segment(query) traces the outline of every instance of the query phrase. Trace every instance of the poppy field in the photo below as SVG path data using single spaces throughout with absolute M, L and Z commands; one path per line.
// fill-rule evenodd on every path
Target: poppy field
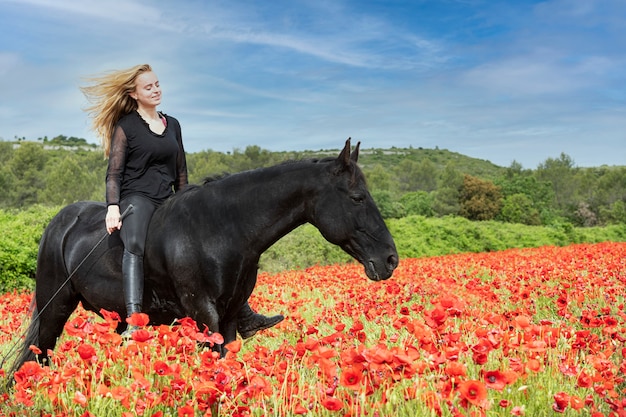
M 13 386 L 0 392 L 0 416 L 350 416 L 626 416 L 626 243 L 600 243 L 411 259 L 402 259 L 392 279 L 381 282 L 368 281 L 360 264 L 319 267 L 261 275 L 249 304 L 263 314 L 285 314 L 285 321 L 246 340 L 233 341 L 225 358 L 203 345 L 221 342 L 220 336 L 200 327 L 185 317 L 169 326 L 143 327 L 127 341 L 114 332 L 120 317 L 103 311 L 103 319 L 79 308 L 68 322 L 47 366 L 28 361 L 14 376 Z M 7 355 L 25 328 L 32 293 L 14 292 L 0 296 L 0 353 Z M 147 317 L 135 314 L 134 323 L 143 326 Z

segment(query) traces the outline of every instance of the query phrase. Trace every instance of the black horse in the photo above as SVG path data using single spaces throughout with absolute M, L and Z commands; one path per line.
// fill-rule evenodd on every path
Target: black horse
M 225 344 L 236 338 L 237 314 L 248 299 L 256 283 L 259 257 L 274 243 L 295 228 L 307 222 L 314 224 L 328 241 L 339 246 L 364 265 L 366 275 L 373 281 L 389 279 L 399 262 L 394 242 L 366 186 L 363 174 L 357 165 L 359 144 L 351 154 L 349 138 L 338 158 L 332 158 L 285 163 L 272 167 L 243 172 L 186 188 L 159 207 L 152 218 L 146 242 L 144 309 L 153 324 L 171 324 L 176 318 L 191 317 L 201 326 L 222 334 Z M 35 345 L 44 353 L 53 348 L 67 320 L 80 302 L 87 309 L 98 313 L 103 309 L 125 315 L 121 270 L 122 244 L 116 232 L 98 245 L 98 238 L 103 238 L 106 207 L 102 203 L 80 202 L 65 207 L 52 219 L 41 239 L 37 263 L 34 313 L 21 352 L 13 367 L 16 371 L 25 361 L 35 359 L 28 346 Z

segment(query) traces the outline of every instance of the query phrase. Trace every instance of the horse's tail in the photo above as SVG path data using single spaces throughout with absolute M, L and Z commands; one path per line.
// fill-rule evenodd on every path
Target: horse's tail
M 5 359 L 14 356 L 17 352 L 17 355 L 10 367 L 7 376 L 7 385 L 11 385 L 13 382 L 13 376 L 21 367 L 25 362 L 37 360 L 35 353 L 31 350 L 31 346 L 39 346 L 39 327 L 40 325 L 39 314 L 34 295 L 30 305 L 31 316 L 30 323 L 24 334 L 19 336 L 24 339 L 21 344 L 21 348 L 16 352 L 13 351 L 16 345 L 6 354 Z

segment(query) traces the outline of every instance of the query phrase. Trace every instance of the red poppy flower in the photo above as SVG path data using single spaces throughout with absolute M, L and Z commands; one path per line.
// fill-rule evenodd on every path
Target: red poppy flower
M 564 413 L 570 401 L 570 397 L 567 393 L 563 392 L 559 392 L 554 395 L 554 399 L 555 401 L 552 406 L 553 410 L 559 413 Z
M 85 334 L 89 334 L 88 323 L 86 318 L 82 317 L 77 317 L 72 320 L 67 322 L 64 326 L 65 332 L 71 336 L 78 337 L 83 337 Z
M 187 405 L 178 409 L 178 417 L 194 417 L 195 415 L 194 407 Z
M 133 332 L 131 337 L 133 341 L 140 342 L 145 342 L 149 340 L 153 337 L 150 333 L 150 332 L 144 329 L 138 329 Z
M 241 349 L 242 345 L 242 341 L 239 339 L 237 339 L 227 344 L 225 347 L 229 352 L 237 354 Z
M 171 375 L 171 369 L 169 365 L 162 361 L 159 360 L 154 363 L 154 370 L 156 374 L 163 376 Z
M 77 349 L 79 355 L 84 361 L 90 360 L 96 356 L 96 351 L 94 347 L 89 344 L 84 343 L 80 345 L 79 345 Z
M 148 325 L 149 321 L 149 317 L 147 314 L 143 313 L 133 313 L 130 317 L 126 318 L 126 321 L 129 325 L 141 327 Z
M 534 372 L 539 372 L 542 368 L 541 363 L 536 359 L 531 359 L 527 362 L 526 366 L 528 369 Z
M 484 379 L 486 387 L 489 388 L 494 389 L 498 391 L 502 391 L 505 387 L 507 385 L 504 374 L 498 370 L 492 371 L 486 371 L 484 374 Z
M 101 308 L 100 313 L 101 315 L 107 322 L 112 323 L 117 327 L 117 323 L 121 322 L 121 319 L 120 314 L 114 311 L 109 311 Z
M 360 364 L 356 364 L 343 368 L 340 379 L 340 383 L 341 385 L 354 390 L 358 390 L 362 387 L 364 366 Z
M 42 353 L 42 352 L 38 347 L 34 345 L 30 345 L 29 348 L 35 355 L 41 355 Z
M 583 408 L 585 404 L 584 400 L 577 396 L 572 395 L 570 398 L 570 407 L 575 410 L 579 410 Z
M 129 389 L 125 387 L 119 386 L 111 389 L 111 396 L 116 400 L 120 401 L 120 402 L 124 407 L 129 408 L 130 406 L 130 395 L 131 393 Z
M 529 317 L 524 315 L 519 315 L 514 318 L 515 323 L 517 327 L 522 329 L 526 329 L 531 326 L 531 321 Z
M 245 390 L 250 397 L 256 397 L 265 395 L 270 396 L 272 392 L 271 384 L 265 379 L 256 375 L 249 379 L 247 386 L 246 384 Z
M 331 411 L 338 411 L 342 409 L 343 407 L 343 403 L 338 399 L 334 397 L 325 397 L 321 402 L 323 406 L 327 409 Z
M 485 408 L 487 405 L 487 390 L 485 385 L 481 381 L 473 380 L 469 380 L 459 383 L 458 391 L 461 396 L 461 398 L 477 406 Z
M 511 415 L 516 416 L 524 416 L 525 414 L 525 410 L 523 406 L 514 406 L 511 411 Z
M 76 391 L 74 395 L 73 402 L 83 407 L 85 407 L 87 404 L 87 398 L 82 392 L 78 391 Z
M 359 320 L 355 320 L 351 328 L 350 327 L 350 332 L 355 333 L 364 329 L 364 327 L 363 323 Z
M 451 361 L 446 364 L 445 370 L 444 370 L 447 375 L 453 377 L 465 376 L 466 374 L 466 367 L 463 363 L 455 361 Z
M 585 370 L 582 370 L 578 376 L 577 377 L 577 385 L 582 388 L 588 388 L 592 386 L 593 382 L 592 377 L 587 374 Z
M 491 347 L 484 343 L 480 343 L 475 345 L 471 347 L 472 353 L 472 358 L 474 362 L 478 365 L 484 365 L 488 360 L 488 355 L 491 350 Z
M 14 378 L 18 384 L 24 384 L 27 380 L 31 380 L 38 381 L 42 378 L 44 374 L 44 370 L 38 362 L 32 361 L 26 361 L 14 375 Z

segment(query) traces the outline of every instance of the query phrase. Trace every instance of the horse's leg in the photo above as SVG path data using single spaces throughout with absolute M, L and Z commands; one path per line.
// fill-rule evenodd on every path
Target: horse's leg
M 195 295 L 186 295 L 181 298 L 181 303 L 185 308 L 185 314 L 196 322 L 202 332 L 205 325 L 211 333 L 217 332 L 221 334 L 220 329 L 220 320 L 218 311 L 214 302 L 206 298 L 209 297 L 199 297 Z
M 237 320 L 232 320 L 226 323 L 222 323 L 221 328 L 221 333 L 224 339 L 224 346 L 236 339 L 237 329 Z M 223 355 L 226 352 L 222 352 Z
M 38 309 L 46 308 L 39 311 L 38 322 L 39 320 L 39 334 L 37 347 L 42 351 L 43 359 L 47 359 L 47 351 L 54 349 L 58 338 L 60 336 L 67 321 L 78 305 L 79 301 L 78 297 L 74 295 L 68 285 L 52 299 L 47 299 L 36 294 Z
M 78 304 L 77 298 L 72 298 L 69 289 L 61 292 L 53 299 L 41 296 L 35 293 L 35 303 L 30 323 L 25 336 L 24 341 L 16 359 L 13 363 L 9 375 L 13 375 L 25 362 L 37 359 L 44 364 L 48 360 L 48 351 L 53 349 L 60 335 L 67 320 Z M 36 357 L 31 349 L 31 345 L 37 347 L 42 353 Z

